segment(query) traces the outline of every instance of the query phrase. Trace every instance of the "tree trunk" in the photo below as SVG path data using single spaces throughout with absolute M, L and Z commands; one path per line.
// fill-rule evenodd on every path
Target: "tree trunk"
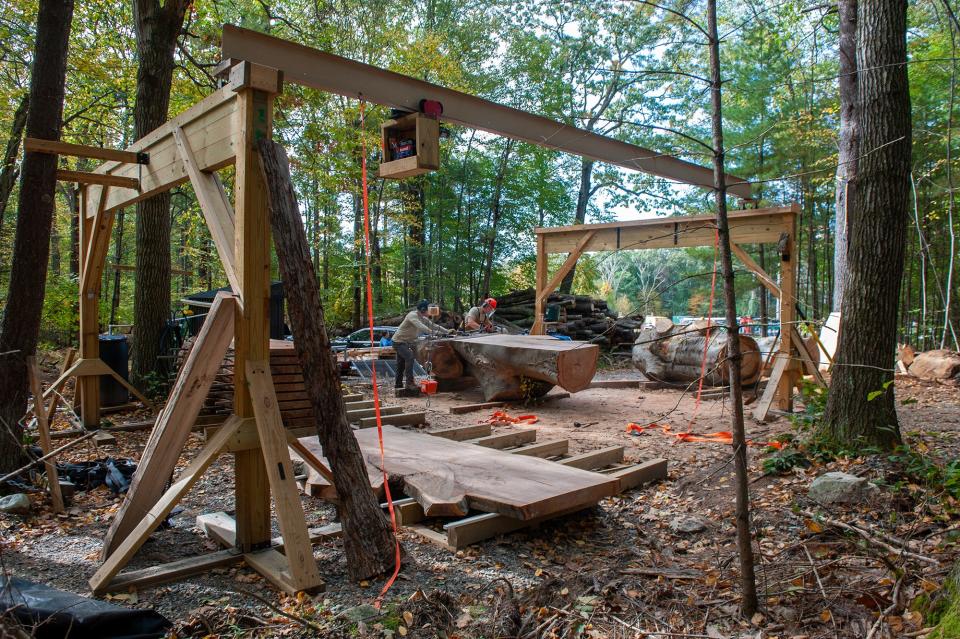
M 79 278 L 79 249 L 80 205 L 80 193 L 78 188 L 71 186 L 67 190 L 69 195 L 67 199 L 69 204 L 71 220 L 70 229 L 70 275 L 75 278 Z
M 317 421 L 318 439 L 330 464 L 338 497 L 348 571 L 353 579 L 365 579 L 389 570 L 399 558 L 399 545 L 371 487 L 361 451 L 347 420 L 339 379 L 330 351 L 323 310 L 304 230 L 290 176 L 286 153 L 281 145 L 262 138 L 257 144 L 267 187 L 273 234 L 281 272 L 287 294 L 291 327 L 296 336 L 295 347 L 303 369 L 304 382 L 309 394 Z
M 131 382 L 136 386 L 145 387 L 147 376 L 156 370 L 162 332 L 169 317 L 171 273 L 170 245 L 171 223 L 169 190 L 136 204 L 135 247 L 134 330 L 133 334 Z M 167 0 L 161 8 L 159 0 L 133 0 L 134 17 L 139 63 L 137 74 L 136 101 L 134 109 L 135 137 L 140 139 L 167 120 L 176 44 L 189 0 Z
M 834 255 L 834 280 L 832 302 L 832 309 L 835 313 L 841 310 L 847 266 L 850 196 L 850 189 L 855 183 L 857 172 L 857 158 L 859 151 L 859 138 L 857 104 L 858 94 L 857 65 L 857 16 L 858 0 L 838 0 L 839 16 L 839 76 L 840 122 L 838 165 L 836 175 L 836 191 Z
M 19 173 L 16 162 L 23 136 L 23 131 L 26 124 L 29 102 L 30 104 L 29 93 L 25 93 L 22 97 L 14 114 L 11 130 L 3 160 L 3 164 L 0 168 L 0 232 L 2 232 L 6 208 L 15 183 Z
M 851 450 L 870 444 L 889 449 L 901 441 L 892 385 L 895 360 L 897 307 L 903 270 L 911 159 L 911 111 L 906 62 L 906 0 L 879 0 L 859 3 L 857 21 L 857 67 L 871 71 L 859 75 L 858 83 L 860 147 L 871 152 L 862 154 L 857 168 L 856 187 L 850 196 L 847 278 L 843 297 L 840 334 L 826 413 L 816 432 L 828 441 Z M 867 396 L 876 391 L 885 391 L 868 401 Z
M 735 281 L 732 263 L 730 235 L 727 212 L 722 114 L 722 86 L 716 0 L 708 0 L 707 6 L 710 54 L 714 183 L 717 210 L 718 246 L 721 259 L 726 316 L 727 348 L 730 390 L 730 421 L 733 438 L 734 465 L 736 477 L 736 524 L 741 586 L 741 612 L 748 620 L 757 612 L 758 602 L 755 577 L 749 504 L 747 456 L 743 410 L 741 370 L 742 358 L 736 307 Z
M 464 376 L 464 363 L 452 346 L 449 341 L 441 341 L 419 340 L 415 348 L 417 360 L 424 364 L 430 362 L 430 374 L 438 379 L 458 379 Z
M 580 185 L 575 213 L 574 224 L 583 224 L 586 218 L 586 214 L 592 189 L 592 172 L 595 161 L 585 158 L 581 158 L 581 176 Z M 558 291 L 563 294 L 570 294 L 576 271 L 576 263 L 562 280 Z
M 719 326 L 713 326 L 708 341 L 704 330 L 697 330 L 686 324 L 661 332 L 652 327 L 642 330 L 638 336 L 632 351 L 634 365 L 648 377 L 663 381 L 689 382 L 698 380 L 703 375 L 705 384 L 717 386 L 725 385 L 730 382 L 727 353 L 728 349 L 726 330 Z M 740 335 L 741 357 L 739 368 L 743 384 L 753 384 L 760 378 L 763 361 L 759 345 L 750 336 Z
M 493 199 L 491 203 L 491 211 L 490 224 L 487 230 L 486 245 L 486 255 L 483 274 L 483 281 L 480 287 L 480 294 L 483 298 L 490 296 L 490 285 L 492 274 L 496 243 L 496 238 L 502 210 L 502 194 L 505 177 L 510 155 L 515 143 L 514 139 L 507 139 L 501 155 L 495 180 Z
M 26 410 L 28 385 L 26 358 L 35 354 L 41 318 L 49 253 L 51 225 L 55 207 L 57 156 L 32 152 L 25 154 L 21 169 L 21 185 L 18 197 L 17 220 L 6 306 L 0 326 L 0 382 L 0 471 L 6 473 L 22 466 L 25 461 L 18 422 Z M 38 11 L 34 57 L 30 88 L 30 108 L 25 127 L 27 136 L 49 140 L 60 140 L 68 43 L 74 6 L 73 0 L 41 0 Z
M 121 270 L 115 267 L 113 275 L 113 287 L 109 318 L 109 324 L 117 324 L 117 313 L 119 308 L 121 297 Z M 120 209 L 117 213 L 116 220 L 114 263 L 119 266 L 122 260 L 122 255 L 123 237 L 125 216 L 124 209 Z
M 353 234 L 352 294 L 351 328 L 355 330 L 360 328 L 363 323 L 362 308 L 362 291 L 361 276 L 363 257 L 362 246 L 363 230 L 362 219 L 363 211 L 359 195 L 354 195 L 353 200 L 354 215 Z
M 466 363 L 467 372 L 478 379 L 486 401 L 522 399 L 542 396 L 556 385 L 572 392 L 583 390 L 588 387 L 595 374 L 599 350 L 597 345 L 566 341 L 540 336 L 519 336 L 496 334 L 479 337 L 455 339 L 448 342 Z

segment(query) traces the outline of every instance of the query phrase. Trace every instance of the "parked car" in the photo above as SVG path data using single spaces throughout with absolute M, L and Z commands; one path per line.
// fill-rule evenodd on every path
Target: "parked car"
M 341 351 L 354 348 L 370 348 L 370 328 L 364 328 L 353 332 L 345 336 L 336 338 L 331 341 L 331 347 L 333 351 Z M 381 340 L 385 337 L 390 341 L 398 328 L 391 326 L 376 326 L 373 328 L 374 346 L 381 346 Z

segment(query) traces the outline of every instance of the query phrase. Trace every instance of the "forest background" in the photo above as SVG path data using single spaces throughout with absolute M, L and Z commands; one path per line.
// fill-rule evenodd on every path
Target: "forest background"
M 190 6 L 177 48 L 170 118 L 215 89 L 221 24 L 235 23 L 707 165 L 711 162 L 707 50 L 687 22 L 643 2 L 592 0 L 429 0 L 369 2 L 354 0 L 202 0 Z M 486 295 L 534 285 L 534 228 L 628 217 L 712 212 L 711 193 L 472 130 L 451 127 L 442 145 L 442 169 L 411 181 L 370 181 L 374 299 L 377 315 L 392 315 L 424 296 L 458 312 Z M 799 300 L 807 317 L 823 319 L 835 307 L 833 252 L 839 110 L 836 12 L 806 0 L 720 2 L 727 171 L 755 183 L 760 205 L 799 202 Z M 952 146 L 957 76 L 956 34 L 942 0 L 916 0 L 909 9 L 908 48 L 913 120 L 913 159 L 910 231 L 899 318 L 900 340 L 922 349 L 956 345 L 951 318 L 960 287 L 953 275 L 956 225 Z M 360 159 L 365 144 L 372 175 L 379 160 L 379 125 L 390 113 L 381 107 L 368 107 L 362 130 L 358 102 L 290 84 L 277 103 L 275 133 L 288 149 L 317 273 L 330 323 L 355 327 L 363 324 Z M 91 0 L 76 5 L 70 44 L 63 141 L 122 149 L 132 142 L 137 60 L 131 3 Z M 705 315 L 708 311 L 715 257 L 713 247 L 592 254 L 580 260 L 572 290 L 604 298 L 621 314 Z M 0 148 L 6 143 L 0 177 L 0 297 L 5 305 L 16 214 L 17 173 L 37 12 L 34 0 L 2 1 L 0 7 Z M 182 313 L 184 296 L 228 284 L 189 182 L 172 191 L 171 318 Z M 73 189 L 59 183 L 41 335 L 48 347 L 74 343 L 77 324 L 77 222 Z M 101 325 L 133 322 L 134 209 L 118 212 L 102 288 Z M 738 313 L 759 316 L 765 292 L 745 269 L 737 274 Z M 746 247 L 773 274 L 778 261 L 772 248 Z M 92 170 L 94 162 L 61 157 L 61 168 Z

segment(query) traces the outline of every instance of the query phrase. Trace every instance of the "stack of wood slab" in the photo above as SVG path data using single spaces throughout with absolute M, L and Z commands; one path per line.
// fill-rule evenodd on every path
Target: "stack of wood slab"
M 493 435 L 489 423 L 444 429 L 425 434 L 388 427 L 384 429 L 384 459 L 382 463 L 376 433 L 358 430 L 357 435 L 372 487 L 382 495 L 384 468 L 407 496 L 395 502 L 400 524 L 444 547 L 456 550 L 472 543 L 597 505 L 601 499 L 667 476 L 667 461 L 660 458 L 636 464 L 624 463 L 624 448 L 616 446 L 570 456 L 568 440 L 538 441 L 535 429 L 514 429 Z M 307 494 L 335 501 L 336 489 L 313 469 L 301 486 Z M 320 459 L 322 451 L 314 438 L 305 438 L 300 442 Z
M 587 341 L 603 346 L 614 347 L 620 344 L 632 344 L 643 322 L 643 316 L 618 318 L 617 313 L 609 308 L 606 301 L 588 296 L 553 293 L 548 297 L 546 304 L 559 306 L 559 316 L 556 324 L 550 330 L 573 339 Z M 534 324 L 535 305 L 535 291 L 531 288 L 506 294 L 497 298 L 498 304 L 494 319 L 502 319 L 522 328 L 529 328 Z
M 290 430 L 315 429 L 316 423 L 310 399 L 306 393 L 301 365 L 292 341 L 270 340 L 271 373 L 284 426 Z M 232 413 L 234 389 L 233 349 L 229 348 L 203 405 L 197 423 L 203 425 L 212 425 L 223 421 Z M 348 421 L 358 427 L 365 428 L 376 425 L 373 402 L 358 395 L 345 395 Z M 381 406 L 382 423 L 406 425 L 425 423 L 425 414 L 421 412 L 405 413 L 400 407 Z M 184 360 L 193 344 L 187 343 L 182 350 L 180 360 Z

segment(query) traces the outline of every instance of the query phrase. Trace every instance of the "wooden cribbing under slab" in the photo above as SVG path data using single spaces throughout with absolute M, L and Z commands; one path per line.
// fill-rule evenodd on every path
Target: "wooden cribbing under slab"
M 617 492 L 618 479 L 563 466 L 546 460 L 402 430 L 391 426 L 384 426 L 383 437 L 386 470 L 391 477 L 402 480 L 406 493 L 417 498 L 428 515 L 462 516 L 473 510 L 498 513 L 523 520 L 545 516 L 573 507 L 590 505 Z M 371 475 L 382 473 L 376 430 L 354 431 Z M 321 452 L 315 438 L 304 438 L 300 441 L 320 458 Z

